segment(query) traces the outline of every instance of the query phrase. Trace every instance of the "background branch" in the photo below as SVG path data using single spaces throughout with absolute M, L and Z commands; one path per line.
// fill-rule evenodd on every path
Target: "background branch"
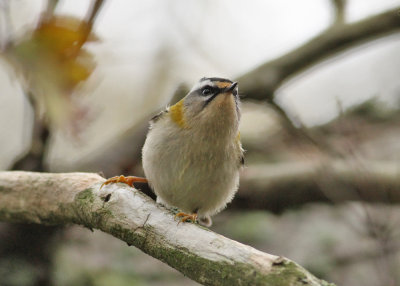
M 298 128 L 294 126 L 291 119 L 281 107 L 273 101 L 275 91 L 289 78 L 329 57 L 367 41 L 400 31 L 400 18 L 399 7 L 375 16 L 353 23 L 333 26 L 303 45 L 281 57 L 266 63 L 255 69 L 244 74 L 238 78 L 241 93 L 245 94 L 245 99 L 267 100 L 275 111 L 280 115 L 282 124 L 297 139 L 302 139 L 314 145 L 321 150 L 331 155 L 338 156 L 324 141 L 313 138 L 304 127 Z M 112 142 L 107 144 L 97 153 L 102 156 L 93 156 L 85 159 L 85 163 L 73 167 L 83 170 L 96 171 L 101 170 L 108 176 L 119 174 L 132 174 L 132 170 L 140 161 L 140 152 L 133 150 L 132 146 L 141 146 L 136 142 L 144 142 L 147 125 L 144 121 L 133 126 L 118 138 L 118 143 Z M 104 163 L 111 159 L 113 164 Z M 126 165 L 133 165 L 130 171 Z M 128 164 L 127 158 L 134 163 Z
M 335 16 L 335 20 L 334 24 L 341 24 L 345 22 L 345 16 L 347 0 L 331 0 L 332 3 L 334 8 Z
M 275 92 L 287 79 L 327 58 L 356 45 L 383 36 L 400 31 L 400 7 L 388 11 L 362 20 L 357 22 L 340 25 L 335 25 L 318 35 L 300 47 L 276 59 L 266 63 L 251 71 L 239 77 L 240 89 L 247 98 L 272 101 Z
M 310 202 L 339 203 L 350 201 L 364 201 L 374 203 L 400 203 L 400 186 L 398 162 L 390 162 L 365 161 L 356 166 L 343 160 L 337 160 L 328 162 L 308 162 L 260 164 L 247 167 L 242 174 L 240 189 L 232 204 L 232 208 L 248 209 L 246 208 L 268 210 L 279 214 L 288 208 L 297 207 Z
M 191 224 L 177 224 L 171 212 L 160 206 L 143 194 L 123 185 L 110 185 L 99 190 L 100 184 L 105 180 L 96 174 L 82 173 L 54 174 L 46 173 L 21 172 L 0 172 L 0 220 L 12 222 L 26 222 L 55 225 L 74 223 L 84 225 L 90 229 L 97 228 L 139 248 L 143 251 L 175 268 L 192 279 L 205 285 L 332 285 L 313 276 L 297 264 L 285 258 L 268 254 L 226 238 L 200 226 Z

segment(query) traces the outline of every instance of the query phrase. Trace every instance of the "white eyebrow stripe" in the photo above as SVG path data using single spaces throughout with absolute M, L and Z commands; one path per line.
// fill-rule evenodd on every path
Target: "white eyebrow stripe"
M 205 81 L 201 81 L 194 85 L 195 86 L 191 89 L 190 93 L 191 92 L 207 85 L 214 86 L 214 83 L 212 81 L 208 80 L 203 80 Z

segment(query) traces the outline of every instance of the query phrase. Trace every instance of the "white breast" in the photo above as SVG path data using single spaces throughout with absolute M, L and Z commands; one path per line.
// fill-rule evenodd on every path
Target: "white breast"
M 239 177 L 239 159 L 241 155 L 241 145 L 230 135 L 224 137 L 212 130 L 205 130 L 182 129 L 172 122 L 168 116 L 156 122 L 147 137 L 143 150 L 143 167 L 147 178 L 157 196 L 167 205 L 177 207 L 183 211 L 191 213 L 197 211 L 199 215 L 213 215 L 225 207 L 227 203 L 231 201 L 238 187 Z

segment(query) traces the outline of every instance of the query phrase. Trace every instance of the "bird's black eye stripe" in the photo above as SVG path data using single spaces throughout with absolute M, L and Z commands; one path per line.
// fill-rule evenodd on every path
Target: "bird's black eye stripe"
M 215 94 L 219 92 L 218 88 L 212 87 L 207 85 L 207 86 L 202 87 L 200 90 L 200 94 L 204 96 L 207 96 Z

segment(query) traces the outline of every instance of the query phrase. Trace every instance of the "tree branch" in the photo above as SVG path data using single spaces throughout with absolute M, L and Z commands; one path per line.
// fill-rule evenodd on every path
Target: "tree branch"
M 334 9 L 335 15 L 335 20 L 334 24 L 341 24 L 345 22 L 345 16 L 347 0 L 331 0 Z
M 399 7 L 354 23 L 349 23 L 341 25 L 334 25 L 298 48 L 272 61 L 266 63 L 238 78 L 241 91 L 249 98 L 260 100 L 266 99 L 272 101 L 275 91 L 281 86 L 284 81 L 305 69 L 310 67 L 329 57 L 363 42 L 389 34 L 400 31 L 400 7 Z
M 192 279 L 206 285 L 333 285 L 316 278 L 297 264 L 285 258 L 268 254 L 224 237 L 200 226 L 186 223 L 178 225 L 170 211 L 162 207 L 143 194 L 127 186 L 118 184 L 109 185 L 99 190 L 100 184 L 105 180 L 96 174 L 84 173 L 68 173 L 60 174 L 25 172 L 0 172 L 0 220 L 14 222 L 26 222 L 56 225 L 73 223 L 101 230 L 139 248 L 146 253 L 168 264 Z
M 242 209 L 262 209 L 279 213 L 288 208 L 300 206 L 310 202 L 339 203 L 350 201 L 364 201 L 374 203 L 400 203 L 400 186 L 398 162 L 388 162 L 366 161 L 361 164 L 355 165 L 343 160 L 334 160 L 329 162 L 304 162 L 272 164 L 262 164 L 250 166 L 245 169 L 241 177 L 240 189 L 233 202 L 231 207 Z

